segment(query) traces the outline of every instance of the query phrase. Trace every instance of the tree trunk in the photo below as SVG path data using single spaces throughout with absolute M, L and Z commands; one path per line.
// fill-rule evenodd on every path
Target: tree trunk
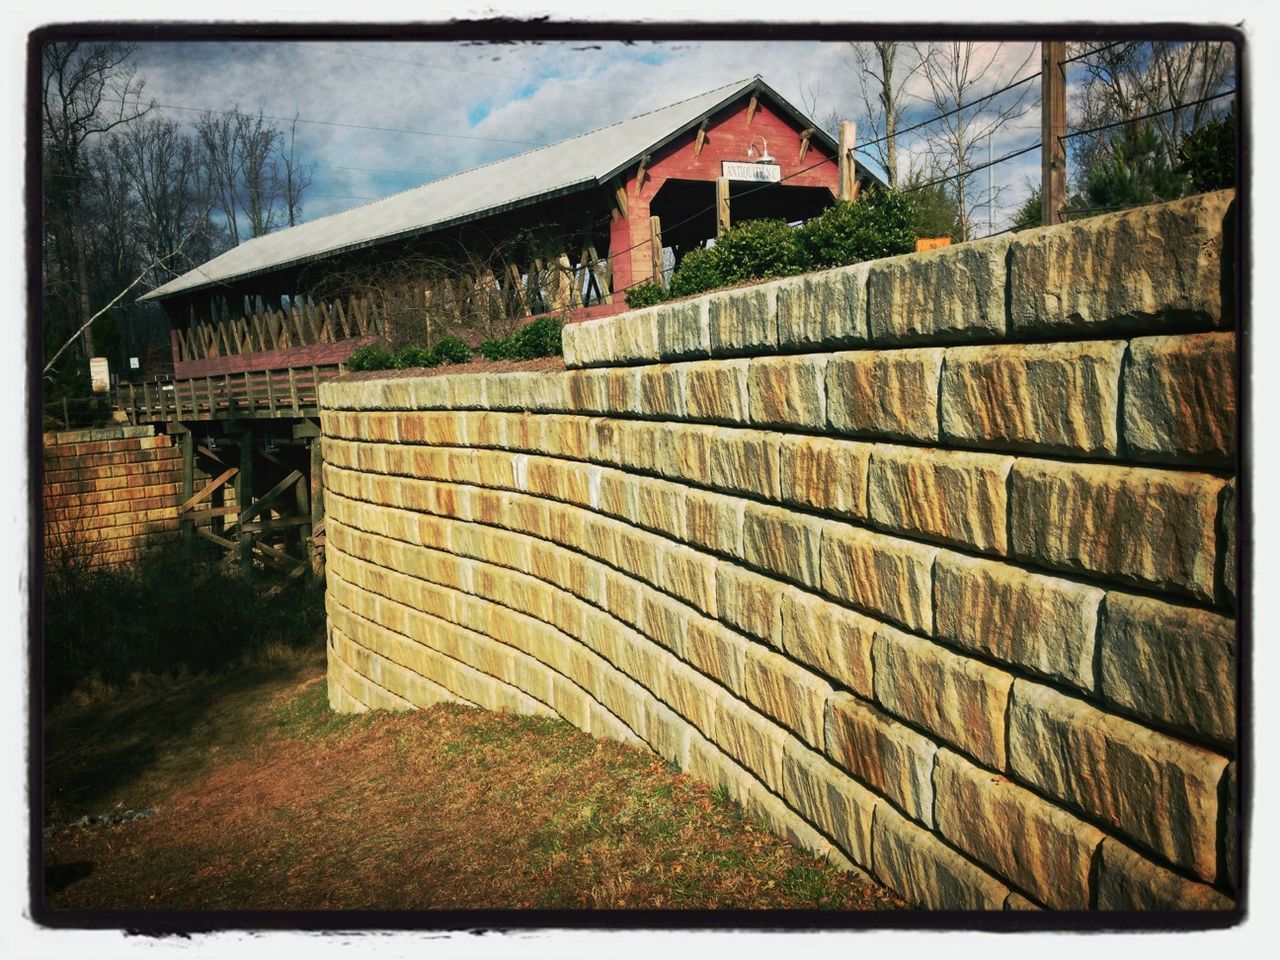
M 89 322 L 92 315 L 81 197 L 78 184 L 73 190 L 72 205 L 72 231 L 76 262 L 76 280 L 78 289 L 79 323 L 84 325 L 82 340 L 86 358 L 94 357 L 96 353 L 91 324 Z

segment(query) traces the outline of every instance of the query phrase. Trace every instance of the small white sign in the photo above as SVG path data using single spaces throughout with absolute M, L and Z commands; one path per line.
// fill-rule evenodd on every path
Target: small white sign
M 781 178 L 780 166 L 776 164 L 722 161 L 722 176 L 728 179 L 762 182 L 780 182 Z
M 135 370 L 140 369 L 140 362 L 138 357 L 129 357 L 129 363 L 130 369 Z
M 92 357 L 90 361 L 90 370 L 92 393 L 109 392 L 110 386 L 110 371 L 108 358 L 103 357 Z

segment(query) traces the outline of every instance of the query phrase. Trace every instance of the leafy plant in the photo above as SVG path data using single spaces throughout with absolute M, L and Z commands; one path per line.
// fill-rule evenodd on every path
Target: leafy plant
M 402 348 L 391 357 L 391 366 L 395 369 L 402 369 L 426 367 L 434 366 L 437 362 L 434 358 L 433 352 L 423 347 L 410 345 Z
M 439 338 L 431 349 L 431 365 L 466 363 L 471 358 L 471 351 L 466 342 L 456 336 L 449 335 Z
M 1089 205 L 1095 207 L 1112 207 L 1133 206 L 1183 196 L 1189 183 L 1189 178 L 1173 169 L 1163 146 L 1153 127 L 1147 123 L 1111 138 L 1111 157 L 1094 169 L 1087 182 L 1084 193 Z
M 509 351 L 512 340 L 508 339 L 488 339 L 481 342 L 476 349 L 485 359 L 493 361 L 509 359 Z
M 1195 192 L 1211 191 L 1236 186 L 1236 118 L 1234 109 L 1224 117 L 1205 124 L 1188 134 L 1182 141 L 1177 150 L 1178 161 L 1177 172 L 1188 177 Z
M 347 369 L 354 371 L 361 371 L 387 369 L 394 366 L 394 356 L 384 347 L 374 342 L 360 347 L 346 360 Z
M 559 355 L 561 351 L 561 333 L 564 323 L 559 317 L 545 316 L 531 321 L 518 329 L 512 336 L 499 340 L 485 340 L 476 348 L 487 360 L 524 360 Z
M 633 309 L 638 309 L 654 305 L 666 301 L 669 297 L 667 292 L 662 285 L 652 281 L 643 281 L 627 289 L 624 296 L 627 306 Z
M 806 269 L 820 269 L 851 264 L 913 251 L 916 237 L 915 218 L 911 195 L 897 192 L 878 190 L 869 192 L 856 203 L 838 202 L 795 232 L 804 253 Z
M 721 235 L 714 246 L 714 261 L 722 276 L 725 284 L 735 284 L 743 281 L 785 276 L 802 272 L 809 266 L 796 232 L 780 219 L 746 221 Z
M 689 296 L 718 288 L 725 283 L 721 269 L 717 259 L 716 248 L 707 248 L 697 247 L 684 254 L 670 281 L 670 292 L 673 297 Z

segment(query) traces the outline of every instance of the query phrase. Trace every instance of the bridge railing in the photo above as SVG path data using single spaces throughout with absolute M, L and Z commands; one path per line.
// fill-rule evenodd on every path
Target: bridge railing
M 123 383 L 113 390 L 113 407 L 125 413 L 131 423 L 152 421 L 292 417 L 316 416 L 319 384 L 345 373 L 345 364 L 336 364 L 181 379 L 165 382 Z

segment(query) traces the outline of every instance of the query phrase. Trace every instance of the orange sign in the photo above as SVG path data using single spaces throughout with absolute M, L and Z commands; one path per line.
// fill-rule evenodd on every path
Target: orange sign
M 934 238 L 917 238 L 915 249 L 918 252 L 942 248 L 951 245 L 951 238 L 946 236 Z

